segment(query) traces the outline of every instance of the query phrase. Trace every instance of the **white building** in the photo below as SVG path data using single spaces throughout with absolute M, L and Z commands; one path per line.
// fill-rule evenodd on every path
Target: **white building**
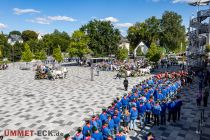
M 129 56 L 130 47 L 130 43 L 126 37 L 121 36 L 120 45 L 119 43 L 119 48 L 124 48 L 128 50 L 128 54 Z
M 23 40 L 20 35 L 10 35 L 10 37 L 8 39 L 8 43 L 12 45 L 14 45 L 17 41 L 19 43 L 23 43 Z

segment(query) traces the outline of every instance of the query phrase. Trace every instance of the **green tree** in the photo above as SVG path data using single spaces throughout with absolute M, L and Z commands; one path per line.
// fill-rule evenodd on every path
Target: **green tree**
M 46 50 L 47 50 L 47 54 L 50 55 L 53 53 L 53 49 L 57 47 L 59 45 L 61 47 L 61 51 L 64 52 L 69 51 L 66 49 L 68 49 L 70 41 L 70 36 L 65 32 L 60 32 L 57 30 L 56 30 L 51 34 L 46 34 L 43 38 L 43 43 L 44 41 L 43 45 Z
M 150 61 L 155 62 L 155 63 L 159 61 L 161 57 L 161 50 L 157 47 L 155 43 L 152 43 L 146 55 L 146 56 Z
M 125 48 L 122 48 L 118 49 L 118 50 L 116 54 L 116 58 L 119 60 L 124 60 L 128 58 L 128 50 Z
M 38 60 L 42 60 L 42 61 L 47 59 L 47 56 L 45 51 L 43 49 L 42 51 L 35 53 L 35 59 Z
M 88 44 L 90 50 L 91 49 L 95 57 L 96 56 L 107 56 L 111 54 L 116 54 L 118 47 L 118 46 L 120 39 L 120 31 L 113 26 L 110 21 L 104 21 L 96 20 L 92 20 L 87 24 L 81 27 L 80 30 L 87 33 L 87 34 L 90 39 L 90 40 Z
M 137 23 L 134 25 L 130 27 L 129 27 L 128 31 L 128 35 L 127 37 L 130 42 L 133 51 L 136 48 L 141 41 L 145 43 L 148 46 L 150 46 L 152 42 L 157 42 L 159 40 L 160 36 L 160 20 L 153 16 L 153 17 L 147 19 L 143 22 L 141 23 Z
M 181 46 L 182 43 L 184 47 L 186 45 L 185 36 L 185 28 L 182 24 L 182 16 L 177 14 L 177 13 L 171 11 L 167 11 L 163 13 L 161 21 L 161 34 L 160 45 L 164 47 L 169 49 L 170 51 L 174 51 L 178 49 L 179 50 Z
M 0 45 L 0 62 L 3 58 L 3 46 Z
M 38 34 L 34 31 L 30 30 L 26 30 L 22 32 L 22 36 L 21 36 L 24 42 L 31 40 L 36 40 L 38 38 Z
M 54 48 L 53 52 L 53 56 L 55 60 L 59 63 L 64 60 L 63 59 L 63 58 L 60 46 L 56 47 L 58 48 Z
M 11 31 L 9 34 L 9 38 L 11 35 L 17 35 L 21 36 L 21 32 L 19 31 L 13 30 L 15 31 Z
M 25 62 L 31 62 L 33 58 L 33 54 L 30 49 L 29 45 L 26 43 L 24 45 L 25 50 L 22 52 L 22 60 Z
M 89 38 L 83 31 L 75 31 L 72 36 L 71 39 L 71 41 L 69 49 L 69 56 L 77 56 L 81 58 L 86 54 L 90 53 L 90 49 L 88 48 Z
M 11 45 L 10 51 L 9 49 L 11 56 L 10 54 L 10 59 L 11 61 L 15 61 L 16 62 L 21 60 L 22 53 L 24 50 L 24 44 L 17 42 L 12 46 Z

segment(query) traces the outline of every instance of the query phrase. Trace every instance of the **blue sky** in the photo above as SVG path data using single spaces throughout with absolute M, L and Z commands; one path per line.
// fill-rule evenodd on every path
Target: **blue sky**
M 115 27 L 120 29 L 121 33 L 126 35 L 127 28 L 136 22 L 141 22 L 150 17 L 153 16 L 160 18 L 163 12 L 167 10 L 174 11 L 183 16 L 183 24 L 187 26 L 188 25 L 188 21 L 191 15 L 196 12 L 197 8 L 190 6 L 183 2 L 173 3 L 173 0 L 0 0 L 0 31 L 7 33 L 13 30 L 18 30 L 22 31 L 28 29 L 33 30 L 39 32 L 43 34 L 52 32 L 56 29 L 67 32 L 70 34 L 75 30 L 79 29 L 82 25 L 87 23 L 94 18 L 104 20 L 111 20 Z

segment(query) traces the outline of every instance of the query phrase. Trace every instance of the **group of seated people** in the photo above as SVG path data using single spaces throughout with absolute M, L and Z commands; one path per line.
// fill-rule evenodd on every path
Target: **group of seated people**
M 4 63 L 5 64 L 0 64 L 0 70 L 4 70 L 8 68 L 8 65 Z
M 166 125 L 166 114 L 168 114 L 168 123 L 171 119 L 175 122 L 180 119 L 180 113 L 182 102 L 179 91 L 185 81 L 180 79 L 184 77 L 188 74 L 182 70 L 181 72 L 163 73 L 158 74 L 148 79 L 141 82 L 137 85 L 133 87 L 132 91 L 125 95 L 121 98 L 117 97 L 111 105 L 107 108 L 103 108 L 101 114 L 93 115 L 91 119 L 86 121 L 85 125 L 83 127 L 79 127 L 76 134 L 71 138 L 74 140 L 126 140 L 125 134 L 130 130 L 138 130 L 139 128 L 143 129 L 145 125 L 159 125 L 161 122 L 161 125 Z M 70 135 L 68 133 L 64 136 L 66 140 L 70 139 Z M 147 139 L 154 139 L 150 132 Z M 138 121 L 141 123 L 138 123 L 139 127 L 136 126 Z

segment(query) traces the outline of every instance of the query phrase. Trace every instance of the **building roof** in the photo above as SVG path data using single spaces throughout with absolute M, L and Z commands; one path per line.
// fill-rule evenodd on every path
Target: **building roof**
M 120 43 L 130 43 L 128 39 L 125 37 L 121 35 L 121 38 Z

